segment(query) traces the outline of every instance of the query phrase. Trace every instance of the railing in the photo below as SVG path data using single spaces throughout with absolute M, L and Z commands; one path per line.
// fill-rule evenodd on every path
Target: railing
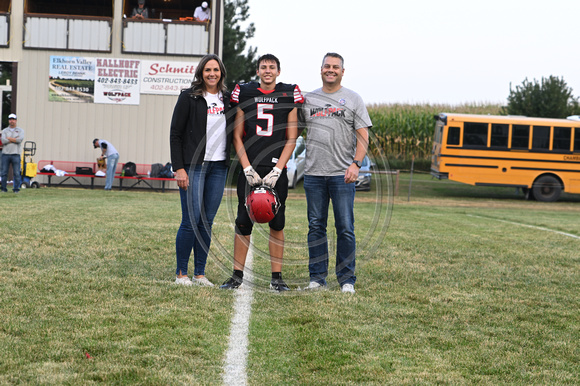
M 27 49 L 43 49 L 106 52 L 111 52 L 112 18 L 104 17 L 74 16 L 45 14 L 24 14 L 24 39 L 23 46 Z M 133 20 L 123 19 L 122 48 L 123 53 L 159 54 L 193 56 L 201 56 L 207 54 L 209 50 L 209 25 L 204 22 L 182 21 L 163 19 Z M 0 14 L 0 47 L 8 47 L 10 14 Z
M 123 37 L 122 52 L 127 53 L 163 54 L 180 55 L 196 55 L 200 56 L 208 53 L 209 43 L 208 23 L 170 20 L 146 20 L 138 21 L 125 19 L 123 22 Z
M 111 40 L 112 18 L 96 17 L 90 17 L 41 14 L 24 14 L 24 40 L 23 44 L 24 48 L 33 49 L 44 49 L 111 52 Z
M 10 14 L 8 13 L 0 13 L 0 47 L 8 47 L 9 45 L 9 41 L 10 21 Z

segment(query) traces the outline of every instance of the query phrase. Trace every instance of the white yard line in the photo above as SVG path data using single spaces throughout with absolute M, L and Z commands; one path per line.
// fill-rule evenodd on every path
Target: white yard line
M 487 217 L 480 216 L 468 214 L 467 216 L 485 219 L 497 221 L 511 224 L 516 225 L 522 226 L 539 230 L 551 232 L 555 233 L 569 237 L 580 239 L 580 236 L 575 235 L 542 227 L 535 226 L 526 224 L 520 223 L 504 220 Z
M 248 338 L 252 299 L 253 299 L 253 290 L 251 284 L 244 284 L 239 289 L 235 290 L 234 315 L 233 315 L 228 348 L 225 359 L 224 368 L 224 376 L 223 381 L 224 385 L 238 385 L 243 386 L 247 385 L 247 379 L 246 368 L 249 342 Z M 253 283 L 251 272 L 253 259 L 252 244 L 250 245 L 246 260 L 244 274 L 244 281 L 247 283 Z

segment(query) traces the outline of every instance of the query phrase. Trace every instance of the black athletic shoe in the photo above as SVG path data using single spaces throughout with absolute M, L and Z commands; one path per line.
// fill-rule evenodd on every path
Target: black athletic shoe
M 232 276 L 222 284 L 219 288 L 222 289 L 236 289 L 240 287 L 241 285 L 243 280 L 235 276 Z
M 280 292 L 286 291 L 290 291 L 290 289 L 282 279 L 272 279 L 272 280 L 270 284 L 270 289 L 273 290 Z

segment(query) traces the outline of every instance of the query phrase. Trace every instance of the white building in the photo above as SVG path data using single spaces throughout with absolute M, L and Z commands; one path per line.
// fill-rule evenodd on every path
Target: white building
M 0 87 L 3 91 L 11 86 L 12 98 L 11 112 L 17 113 L 19 126 L 25 130 L 27 140 L 36 142 L 37 149 L 34 161 L 49 160 L 94 162 L 99 152 L 93 149 L 91 143 L 94 138 L 107 139 L 120 151 L 120 163 L 131 161 L 137 163 L 165 163 L 170 161 L 169 140 L 169 128 L 173 109 L 180 89 L 188 87 L 193 77 L 193 69 L 201 57 L 208 53 L 222 54 L 224 0 L 209 0 L 212 17 L 209 23 L 192 21 L 193 11 L 203 0 L 146 0 L 145 5 L 149 11 L 149 19 L 139 20 L 131 18 L 132 9 L 138 5 L 136 0 L 0 0 L 0 62 L 11 62 L 13 70 L 10 85 Z

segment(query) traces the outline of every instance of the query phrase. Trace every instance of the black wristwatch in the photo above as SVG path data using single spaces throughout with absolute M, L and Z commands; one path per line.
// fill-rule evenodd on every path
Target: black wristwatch
M 357 160 L 353 160 L 353 163 L 360 169 L 362 165 L 362 162 Z

